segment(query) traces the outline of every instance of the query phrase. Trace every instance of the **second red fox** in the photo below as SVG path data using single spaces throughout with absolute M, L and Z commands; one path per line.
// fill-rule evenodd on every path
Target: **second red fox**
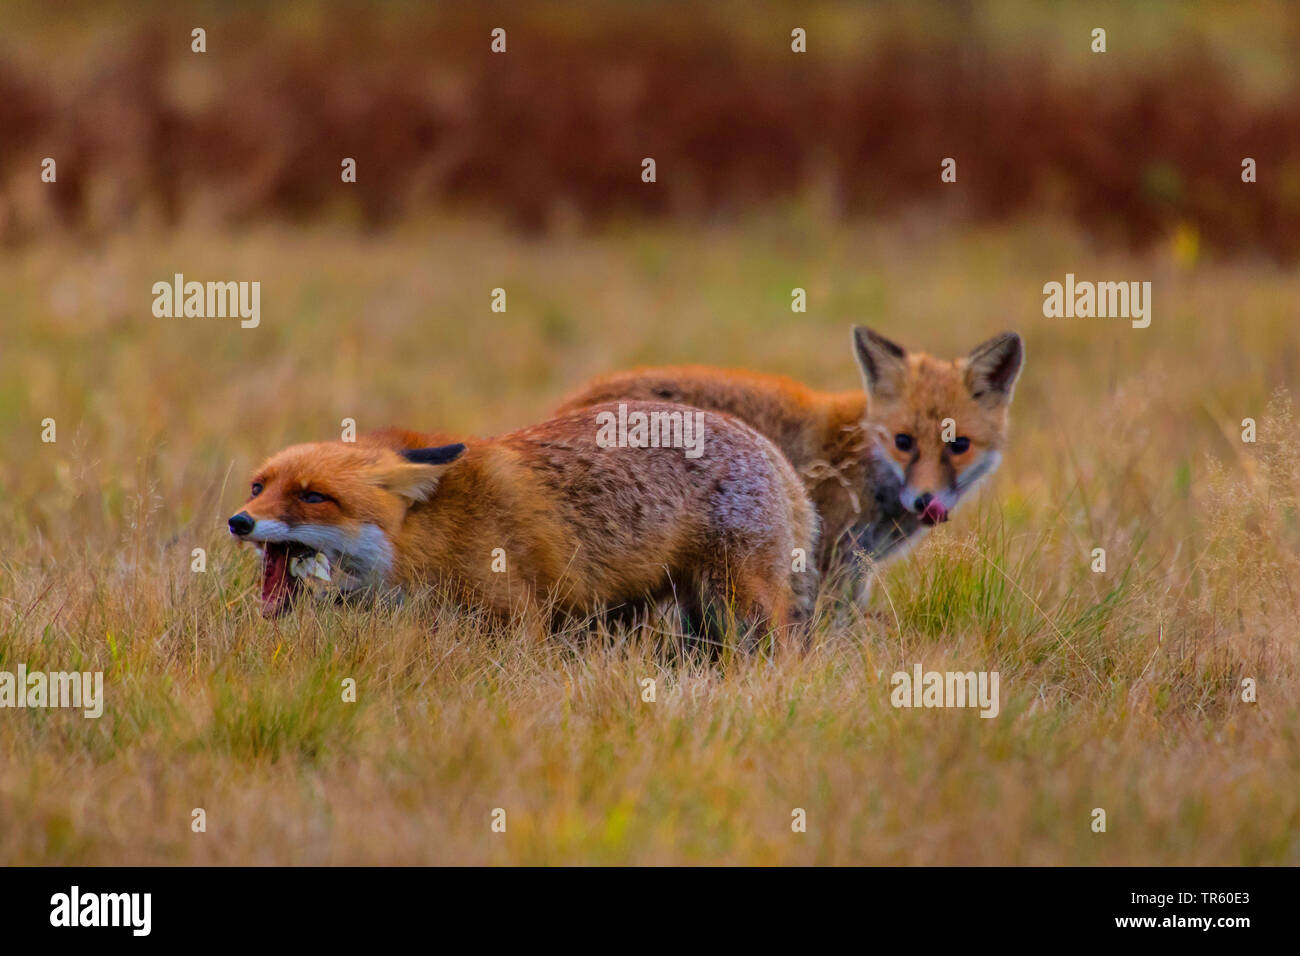
M 852 345 L 866 389 L 824 393 L 782 376 L 701 366 L 652 368 L 616 373 L 593 381 L 568 398 L 557 411 L 567 413 L 591 404 L 623 400 L 670 401 L 731 414 L 753 426 L 779 446 L 801 475 L 822 522 L 818 564 L 823 574 L 848 566 L 855 553 L 862 552 L 875 561 L 896 556 L 928 527 L 946 520 L 950 512 L 999 465 L 1009 429 L 1009 407 L 1024 360 L 1023 342 L 1015 332 L 1004 333 L 980 344 L 964 357 L 950 361 L 909 350 L 862 326 L 853 328 Z M 869 593 L 865 576 L 858 583 L 858 601 L 864 604 Z

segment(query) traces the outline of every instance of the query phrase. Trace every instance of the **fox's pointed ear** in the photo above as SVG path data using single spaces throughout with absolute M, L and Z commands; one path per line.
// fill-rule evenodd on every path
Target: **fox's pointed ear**
M 853 340 L 855 355 L 861 370 L 867 392 L 872 396 L 892 396 L 898 394 L 906 367 L 906 351 L 902 347 L 864 326 L 853 326 Z
M 433 493 L 446 468 L 465 451 L 465 445 L 459 443 L 435 448 L 407 449 L 399 452 L 405 462 L 384 470 L 380 479 L 382 486 L 413 503 L 427 500 Z
M 466 446 L 462 442 L 440 446 L 414 449 L 404 449 L 399 453 L 408 461 L 414 463 L 435 465 L 448 464 L 457 459 L 465 450 Z
M 1010 402 L 1024 359 L 1024 348 L 1020 336 L 1013 332 L 1005 332 L 973 348 L 966 360 L 965 382 L 973 398 L 986 406 L 993 407 Z

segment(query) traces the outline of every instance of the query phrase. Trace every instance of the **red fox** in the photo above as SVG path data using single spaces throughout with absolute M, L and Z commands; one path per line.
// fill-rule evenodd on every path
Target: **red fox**
M 263 548 L 262 605 L 266 616 L 279 615 L 314 581 L 348 592 L 442 584 L 462 599 L 504 614 L 548 608 L 559 615 L 580 615 L 672 597 L 699 620 L 717 608 L 761 632 L 801 622 L 810 614 L 816 588 L 816 515 L 798 478 L 782 454 L 754 429 L 726 415 L 659 403 L 634 402 L 582 410 L 494 438 L 434 445 L 419 433 L 388 429 L 355 441 L 294 445 L 269 458 L 253 475 L 250 499 L 227 523 L 233 535 Z M 685 447 L 670 447 L 686 426 Z
M 586 405 L 619 400 L 667 401 L 730 413 L 766 435 L 783 451 L 801 475 L 822 522 L 818 563 L 823 574 L 843 565 L 858 551 L 878 561 L 901 552 L 900 543 L 917 540 L 920 529 L 943 521 L 977 483 L 997 469 L 1007 434 L 1009 405 L 1023 363 L 1024 347 L 1017 333 L 1003 333 L 975 347 L 967 356 L 950 362 L 911 352 L 869 329 L 853 328 L 852 341 L 866 391 L 818 392 L 786 377 L 699 366 L 642 369 L 613 374 L 593 381 L 565 401 L 557 411 L 567 414 Z M 868 597 L 864 579 L 858 600 Z

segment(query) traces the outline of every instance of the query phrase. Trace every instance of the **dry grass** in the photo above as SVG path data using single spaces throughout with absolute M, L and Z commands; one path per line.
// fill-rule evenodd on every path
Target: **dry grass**
M 1300 798 L 1296 419 L 1280 386 L 1295 386 L 1297 279 L 1263 266 L 1205 267 L 1158 252 L 1140 261 L 1098 256 L 1050 224 L 954 237 L 917 222 L 883 232 L 828 229 L 797 211 L 725 231 L 652 231 L 534 244 L 446 221 L 366 240 L 326 230 L 118 237 L 97 250 L 43 243 L 0 263 L 7 319 L 0 354 L 0 524 L 0 668 L 104 669 L 108 708 L 97 722 L 64 712 L 0 710 L 0 863 L 1300 863 Z M 221 527 L 257 458 L 288 441 L 335 436 L 340 420 L 488 432 L 536 419 L 587 374 L 637 362 L 708 361 L 786 372 L 828 387 L 854 386 L 847 328 L 862 320 L 911 345 L 954 353 L 1007 326 L 1024 332 L 1029 350 L 1008 461 L 983 498 L 886 574 L 870 617 L 826 616 L 811 655 L 705 665 L 678 660 L 635 633 L 535 644 L 423 601 L 370 611 L 315 609 L 272 623 L 256 615 L 254 556 L 231 545 Z M 263 327 L 245 331 L 233 320 L 153 319 L 149 287 L 172 273 L 263 281 Z M 1041 284 L 1064 275 L 1155 280 L 1154 324 L 1141 332 L 1121 320 L 1041 318 Z M 888 675 L 919 662 L 932 669 L 999 670 L 1002 714 L 890 708 Z M 810 314 L 789 313 L 789 289 L 809 289 Z M 1259 419 L 1261 443 L 1241 445 L 1238 421 Z M 506 287 L 510 311 L 490 314 L 489 291 Z M 58 419 L 58 444 L 39 443 L 44 417 Z M 208 572 L 190 573 L 191 548 L 208 549 Z M 1107 809 L 1109 833 L 1090 832 L 1091 808 Z M 1094 546 L 1108 549 L 1108 573 L 1088 570 Z M 208 833 L 190 833 L 191 808 L 206 808 Z M 808 810 L 808 833 L 791 833 L 791 808 Z M 489 831 L 492 808 L 508 810 L 508 833 Z M 1241 703 L 1238 684 L 1257 679 L 1259 703 Z M 342 678 L 357 679 L 359 702 L 341 703 Z M 642 678 L 657 678 L 657 702 L 641 702 Z

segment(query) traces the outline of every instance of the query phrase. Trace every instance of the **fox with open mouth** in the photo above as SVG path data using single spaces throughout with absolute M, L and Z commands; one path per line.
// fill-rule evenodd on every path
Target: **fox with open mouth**
M 394 565 L 394 545 L 388 532 L 402 517 L 406 507 L 419 501 L 436 481 L 436 465 L 448 463 L 465 450 L 462 443 L 449 442 L 408 457 L 398 455 L 407 441 L 426 446 L 434 436 L 390 430 L 361 436 L 356 443 L 330 442 L 294 445 L 269 458 L 252 477 L 249 499 L 241 511 L 228 519 L 228 530 L 239 540 L 257 545 L 263 552 L 261 596 L 263 614 L 270 618 L 286 612 L 302 592 L 369 593 L 382 589 Z
M 248 502 L 227 522 L 232 535 L 263 548 L 261 599 L 265 616 L 281 615 L 307 590 L 322 590 L 347 595 L 443 584 L 464 600 L 507 615 L 546 606 L 552 615 L 581 615 L 675 598 L 690 620 L 705 621 L 717 609 L 754 631 L 779 630 L 807 619 L 816 589 L 816 569 L 800 567 L 797 555 L 814 553 L 817 525 L 815 513 L 792 467 L 770 441 L 724 413 L 704 413 L 706 453 L 695 459 L 672 447 L 605 447 L 598 441 L 600 414 L 617 408 L 597 406 L 490 439 L 437 443 L 444 437 L 394 430 L 359 437 L 355 443 L 329 442 L 291 446 L 268 459 L 253 475 Z M 666 415 L 696 414 L 668 403 L 630 403 L 630 410 Z

